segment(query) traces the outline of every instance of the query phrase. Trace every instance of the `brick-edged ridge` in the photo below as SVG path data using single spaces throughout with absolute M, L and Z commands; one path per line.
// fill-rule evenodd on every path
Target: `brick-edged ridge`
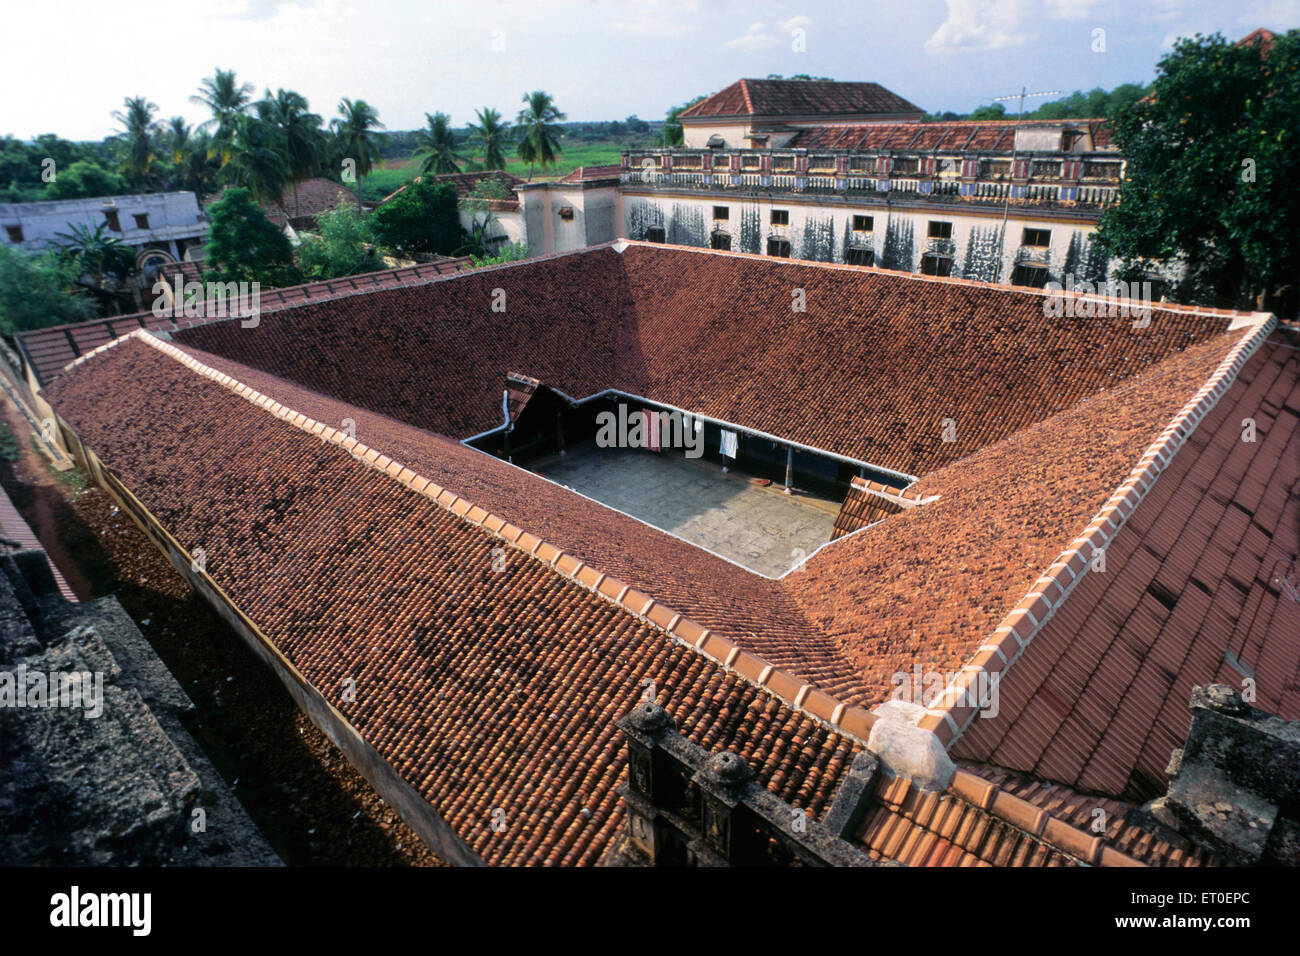
M 1109 846 L 1101 835 L 1087 833 L 1025 800 L 966 770 L 957 769 L 945 792 L 1017 828 L 1039 842 L 1090 866 L 1122 866 L 1145 867 L 1144 863 Z
M 865 746 L 877 716 L 862 706 L 849 705 L 697 623 L 619 579 L 613 578 L 570 554 L 422 476 L 398 462 L 342 432 L 287 407 L 238 380 L 198 361 L 180 348 L 141 329 L 111 341 L 78 358 L 68 369 L 134 337 L 306 433 L 344 447 L 353 457 L 548 566 L 552 570 L 700 654 L 811 719 Z
M 1033 584 L 1027 594 L 1005 617 L 917 724 L 936 735 L 946 748 L 950 748 L 979 713 L 979 701 L 973 700 L 980 688 L 991 686 L 990 674 L 1004 675 L 1088 572 L 1095 555 L 1106 548 L 1195 429 L 1235 381 L 1239 371 L 1270 335 L 1278 322 L 1271 314 L 1265 321 L 1252 327 L 1229 352 L 1212 374 L 1146 450 L 1128 476 L 1084 529 Z
M 880 496 L 904 508 L 908 508 L 939 500 L 939 495 L 926 496 L 910 487 L 900 488 L 865 479 L 860 476 L 854 476 L 851 480 L 851 484 L 860 490 Z

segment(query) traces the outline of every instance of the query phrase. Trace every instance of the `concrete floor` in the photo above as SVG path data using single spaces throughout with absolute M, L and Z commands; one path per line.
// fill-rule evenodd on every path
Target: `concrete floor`
M 778 487 L 758 487 L 742 476 L 722 473 L 716 465 L 655 453 L 585 446 L 571 450 L 568 456 L 550 458 L 530 466 L 545 477 L 769 577 L 779 577 L 829 539 L 838 505 L 818 499 L 784 495 Z

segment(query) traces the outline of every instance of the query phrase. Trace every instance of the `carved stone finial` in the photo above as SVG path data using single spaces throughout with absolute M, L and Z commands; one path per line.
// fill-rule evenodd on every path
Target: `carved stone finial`
M 629 721 L 633 728 L 642 733 L 650 736 L 654 736 L 674 726 L 672 719 L 662 706 L 652 701 L 641 701 L 632 711 L 629 716 Z
M 722 786 L 729 788 L 735 788 L 740 786 L 750 779 L 752 772 L 746 763 L 737 755 L 728 751 L 724 751 L 711 756 L 706 764 L 705 771 L 712 780 Z

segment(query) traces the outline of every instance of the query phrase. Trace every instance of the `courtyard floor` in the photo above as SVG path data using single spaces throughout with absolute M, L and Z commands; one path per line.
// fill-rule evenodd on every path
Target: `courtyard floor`
M 723 474 L 715 464 L 648 452 L 598 448 L 588 445 L 571 449 L 567 457 L 552 457 L 529 466 L 549 479 L 769 577 L 780 576 L 809 555 L 830 538 L 839 503 L 799 495 L 787 496 L 777 486 L 762 487 L 735 473 Z

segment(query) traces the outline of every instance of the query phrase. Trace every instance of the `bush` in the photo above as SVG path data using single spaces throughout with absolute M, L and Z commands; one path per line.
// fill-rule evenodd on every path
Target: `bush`
M 212 282 L 257 282 L 269 288 L 295 284 L 301 280 L 294 263 L 292 247 L 285 233 L 268 219 L 259 205 L 253 201 L 247 188 L 234 187 L 226 190 L 222 198 L 209 207 L 210 228 L 204 263 L 204 280 Z
M 458 199 L 455 188 L 449 183 L 435 184 L 427 179 L 418 183 L 413 182 L 400 194 L 374 211 L 371 218 L 371 228 L 380 245 L 398 255 L 408 257 L 418 254 L 451 255 L 465 244 L 467 234 L 459 222 Z

